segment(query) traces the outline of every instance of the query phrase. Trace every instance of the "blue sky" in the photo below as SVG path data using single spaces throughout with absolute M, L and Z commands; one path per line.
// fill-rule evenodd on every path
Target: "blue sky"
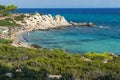
M 120 0 L 0 0 L 0 4 L 4 4 L 6 5 L 10 4 L 14 4 L 18 6 L 20 8 L 120 8 Z

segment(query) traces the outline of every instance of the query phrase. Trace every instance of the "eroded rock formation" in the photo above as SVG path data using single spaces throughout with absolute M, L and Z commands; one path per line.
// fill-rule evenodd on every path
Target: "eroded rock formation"
M 30 18 L 25 18 L 26 28 L 29 29 L 33 30 L 42 29 L 56 28 L 62 26 L 67 26 L 72 25 L 68 23 L 66 19 L 65 21 L 65 18 L 63 16 L 57 15 L 54 17 L 51 15 L 50 14 L 46 15 L 41 15 L 38 13 L 36 13 L 36 14 L 29 17 Z

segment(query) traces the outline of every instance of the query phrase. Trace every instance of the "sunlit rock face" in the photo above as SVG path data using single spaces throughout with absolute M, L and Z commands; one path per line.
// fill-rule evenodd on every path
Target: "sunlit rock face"
M 69 24 L 65 18 L 63 16 L 57 15 L 54 17 L 51 15 L 50 14 L 46 15 L 41 15 L 38 13 L 34 14 L 36 15 L 32 15 L 28 18 L 25 18 L 26 28 L 33 30 L 39 29 L 43 29 L 56 28 L 62 26 L 68 26 L 72 24 Z

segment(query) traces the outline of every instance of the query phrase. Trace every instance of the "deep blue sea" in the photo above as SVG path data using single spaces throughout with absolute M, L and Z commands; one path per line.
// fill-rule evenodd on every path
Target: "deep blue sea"
M 78 9 L 19 9 L 15 12 L 28 13 L 33 13 L 37 12 L 45 14 L 51 14 L 54 16 L 58 14 L 59 14 L 65 17 L 68 21 L 81 22 L 88 22 L 92 21 L 96 25 L 92 28 L 88 27 L 79 26 L 76 28 L 72 27 L 72 26 L 68 28 L 60 30 L 58 29 L 52 29 L 48 31 L 34 31 L 30 32 L 30 36 L 24 35 L 22 36 L 27 39 L 27 40 L 30 44 L 34 43 L 39 45 L 45 48 L 51 49 L 55 48 L 64 49 L 69 52 L 74 53 L 94 52 L 109 52 L 117 54 L 120 54 L 120 9 L 118 8 L 113 8 L 109 9 L 105 8 L 105 9 L 98 8 L 90 9 L 91 8 L 85 9 L 87 8 L 80 9 L 76 8 Z

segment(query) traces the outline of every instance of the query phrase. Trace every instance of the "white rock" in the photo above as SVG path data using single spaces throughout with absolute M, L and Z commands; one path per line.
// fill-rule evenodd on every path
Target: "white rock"
M 36 13 L 36 14 L 28 18 L 25 18 L 26 26 L 27 28 L 36 29 L 44 29 L 53 28 L 57 28 L 59 26 L 65 26 L 70 25 L 65 19 L 63 16 L 57 15 L 55 17 L 51 17 L 53 16 L 49 14 L 47 15 L 41 15 L 38 13 Z

